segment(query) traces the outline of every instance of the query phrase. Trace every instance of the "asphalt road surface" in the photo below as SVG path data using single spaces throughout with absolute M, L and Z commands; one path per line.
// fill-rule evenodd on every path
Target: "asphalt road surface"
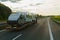
M 0 30 L 0 40 L 60 40 L 60 25 L 54 22 L 49 18 L 42 18 L 38 19 L 38 20 L 36 24 L 34 24 L 30 25 L 23 29 L 19 31 L 15 32 L 9 32 L 5 30 Z

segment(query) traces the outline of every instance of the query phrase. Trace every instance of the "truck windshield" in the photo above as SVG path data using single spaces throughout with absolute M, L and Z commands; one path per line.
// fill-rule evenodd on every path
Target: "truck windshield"
M 8 18 L 8 20 L 18 20 L 19 16 L 20 18 L 20 13 L 15 13 L 11 14 Z

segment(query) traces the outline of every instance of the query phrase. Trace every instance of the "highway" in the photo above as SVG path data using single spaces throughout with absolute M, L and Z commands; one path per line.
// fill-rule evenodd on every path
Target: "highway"
M 0 40 L 60 40 L 60 25 L 56 23 L 49 18 L 42 18 L 38 19 L 36 24 L 34 24 L 30 25 L 23 29 L 19 31 L 15 32 L 9 32 L 5 30 L 0 30 Z

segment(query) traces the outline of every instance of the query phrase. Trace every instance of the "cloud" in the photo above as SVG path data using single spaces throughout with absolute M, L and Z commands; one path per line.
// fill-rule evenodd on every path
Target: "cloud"
M 0 2 L 11 8 L 13 12 L 14 11 L 26 11 L 36 13 L 44 15 L 60 15 L 60 0 L 16 0 L 14 1 L 18 1 L 16 2 L 10 2 L 13 1 L 15 0 L 11 0 L 10 1 Z
M 0 0 L 1 1 L 3 2 L 8 1 L 15 2 L 20 1 L 22 0 Z

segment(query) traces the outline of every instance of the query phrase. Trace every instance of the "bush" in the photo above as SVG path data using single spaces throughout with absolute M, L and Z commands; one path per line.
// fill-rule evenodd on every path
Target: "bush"
M 60 16 L 53 16 L 52 19 L 54 19 L 60 21 Z
M 0 20 L 6 20 L 8 17 L 12 12 L 10 8 L 0 3 Z

